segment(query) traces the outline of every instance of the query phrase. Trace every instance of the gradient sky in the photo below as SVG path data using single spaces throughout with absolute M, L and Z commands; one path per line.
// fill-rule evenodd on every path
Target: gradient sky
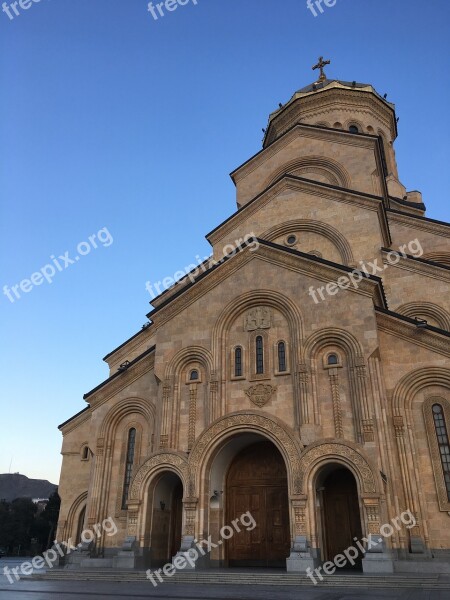
M 0 288 L 15 285 L 67 251 L 74 255 L 78 243 L 106 227 L 114 242 L 107 247 L 102 245 L 54 276 L 53 284 L 41 283 L 13 303 L 0 293 L 1 337 L 1 383 L 0 473 L 11 471 L 58 482 L 61 436 L 56 426 L 86 406 L 81 396 L 109 376 L 101 358 L 141 328 L 150 305 L 145 281 L 158 281 L 210 252 L 204 235 L 235 210 L 235 189 L 227 174 L 261 149 L 262 130 L 271 111 L 317 77 L 310 70 L 320 54 L 333 60 L 327 77 L 371 83 L 396 104 L 400 123 L 396 147 L 401 179 L 408 189 L 421 189 L 431 218 L 449 221 L 449 29 L 450 3 L 446 0 L 341 0 L 316 18 L 306 7 L 306 0 L 198 0 L 154 21 L 144 0 L 42 0 L 11 20 L 0 11 L 0 194 Z

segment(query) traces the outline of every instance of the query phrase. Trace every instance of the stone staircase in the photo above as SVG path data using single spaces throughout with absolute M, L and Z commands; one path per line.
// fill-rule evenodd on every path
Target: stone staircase
M 163 582 L 158 585 L 173 584 L 213 585 L 284 586 L 313 587 L 312 581 L 304 575 L 280 572 L 251 571 L 247 572 L 228 570 L 207 570 L 194 572 L 178 572 L 171 578 L 163 576 Z M 433 590 L 450 590 L 450 576 L 408 574 L 404 575 L 368 575 L 348 573 L 325 577 L 323 582 L 318 581 L 318 587 L 345 588 L 407 588 Z M 59 569 L 55 569 L 44 573 L 35 574 L 30 577 L 34 580 L 76 581 L 133 582 L 143 582 L 147 580 L 145 571 L 115 571 L 101 570 L 78 571 Z

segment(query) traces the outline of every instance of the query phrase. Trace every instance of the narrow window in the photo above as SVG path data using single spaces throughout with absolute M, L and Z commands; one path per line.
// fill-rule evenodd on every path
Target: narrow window
M 88 460 L 89 456 L 89 450 L 88 446 L 83 447 L 82 458 L 84 460 Z
M 450 501 L 450 446 L 449 439 L 442 405 L 437 404 L 433 404 L 433 414 L 435 427 L 438 443 L 446 488 L 448 500 Z
M 262 336 L 257 336 L 256 339 L 256 373 L 259 374 L 263 374 L 264 372 L 264 359 L 263 340 Z
M 235 377 L 241 377 L 243 372 L 242 365 L 242 348 L 238 346 L 235 350 L 234 363 L 234 373 Z
M 338 358 L 336 354 L 330 354 L 327 361 L 328 363 L 328 365 L 337 365 L 338 363 Z
M 279 342 L 278 345 L 278 371 L 280 372 L 284 372 L 287 370 L 286 367 L 286 346 L 284 342 Z
M 190 381 L 195 381 L 199 379 L 199 372 L 196 370 L 192 370 L 190 374 Z
M 122 503 L 122 509 L 126 509 L 127 505 L 128 494 L 131 481 L 131 478 L 134 460 L 135 443 L 136 435 L 136 429 L 133 428 L 129 430 L 127 450 L 125 472 L 123 492 Z

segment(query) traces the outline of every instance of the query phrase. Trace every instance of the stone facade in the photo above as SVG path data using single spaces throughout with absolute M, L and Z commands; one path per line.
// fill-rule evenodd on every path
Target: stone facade
M 409 571 L 419 567 L 444 572 L 450 565 L 450 488 L 441 459 L 445 440 L 437 436 L 435 406 L 450 429 L 450 225 L 426 218 L 420 192 L 407 192 L 399 180 L 393 144 L 397 135 L 395 107 L 377 94 L 371 85 L 325 80 L 296 92 L 290 101 L 270 116 L 262 150 L 231 174 L 236 185 L 238 211 L 208 235 L 214 259 L 204 273 L 185 279 L 154 300 L 149 325 L 106 357 L 111 377 L 84 397 L 89 406 L 61 426 L 63 462 L 59 490 L 62 500 L 57 540 L 79 537 L 81 530 L 112 516 L 118 527 L 117 536 L 102 535 L 91 550 L 92 561 L 118 566 L 158 565 L 192 546 L 193 540 L 217 536 L 227 521 L 227 473 L 233 460 L 247 445 L 268 440 L 283 457 L 287 473 L 290 556 L 285 556 L 289 570 L 300 570 L 329 558 L 322 495 L 327 492 L 326 475 L 339 468 L 349 470 L 354 476 L 363 537 L 377 536 L 382 525 L 411 510 L 415 526 L 396 529 L 376 552 L 368 552 L 362 563 L 364 571 Z M 229 564 L 226 542 L 199 561 L 197 567 Z M 354 269 L 364 267 L 371 274 L 355 276 Z

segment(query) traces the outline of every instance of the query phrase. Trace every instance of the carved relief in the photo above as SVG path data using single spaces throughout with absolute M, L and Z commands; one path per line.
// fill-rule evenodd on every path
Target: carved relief
M 254 404 L 259 407 L 262 407 L 267 404 L 276 390 L 276 386 L 273 386 L 269 384 L 258 384 L 250 387 L 245 393 Z
M 380 533 L 380 526 L 381 528 L 379 509 L 379 503 L 378 499 L 364 499 L 364 505 L 366 510 L 368 529 L 367 533 L 376 535 Z
M 142 483 L 148 473 L 159 466 L 170 465 L 176 467 L 178 471 L 180 471 L 183 476 L 183 485 L 187 478 L 187 463 L 185 458 L 176 454 L 166 453 L 160 453 L 147 460 L 139 469 L 132 482 L 129 495 L 129 501 L 138 499 Z
M 264 432 L 270 433 L 272 438 L 276 439 L 288 458 L 287 465 L 288 473 L 290 473 L 292 478 L 292 494 L 300 494 L 302 479 L 300 469 L 299 448 L 285 429 L 272 419 L 258 415 L 249 413 L 242 413 L 235 415 L 226 417 L 217 422 L 213 425 L 197 440 L 189 457 L 189 496 L 195 496 L 196 484 L 196 475 L 209 445 L 215 440 L 219 439 L 221 433 L 235 429 L 240 426 L 246 426 L 254 428 Z
M 245 322 L 244 327 L 245 331 L 254 331 L 260 329 L 269 329 L 271 326 L 271 312 L 269 308 L 265 307 L 257 307 L 248 312 L 245 318 Z
M 188 440 L 188 451 L 190 451 L 194 443 L 195 439 L 195 429 L 197 413 L 197 385 L 193 384 L 189 391 L 189 417 Z
M 294 511 L 295 536 L 302 536 L 306 535 L 306 501 L 293 500 L 292 504 Z
M 355 450 L 349 446 L 337 443 L 325 443 L 316 446 L 305 453 L 301 461 L 302 481 L 302 489 L 305 484 L 304 479 L 305 475 L 313 464 L 318 460 L 335 455 L 340 456 L 348 460 L 356 469 L 359 472 L 363 493 L 376 493 L 376 486 L 373 474 L 371 468 L 364 458 Z
M 331 374 L 331 370 L 329 373 L 331 389 L 332 393 L 333 411 L 334 422 L 335 428 L 335 438 L 344 438 L 343 430 L 342 411 L 341 406 L 339 386 L 339 378 L 337 374 Z

